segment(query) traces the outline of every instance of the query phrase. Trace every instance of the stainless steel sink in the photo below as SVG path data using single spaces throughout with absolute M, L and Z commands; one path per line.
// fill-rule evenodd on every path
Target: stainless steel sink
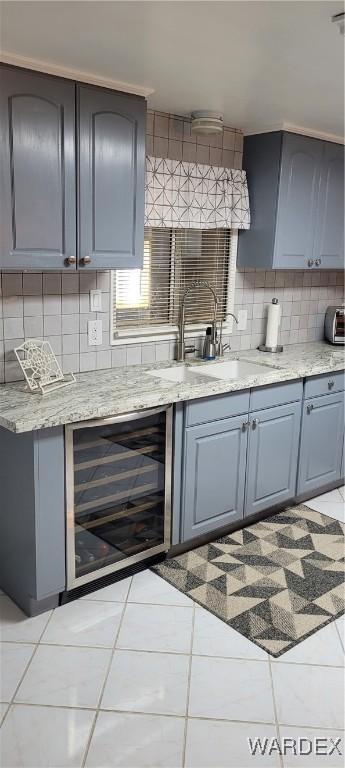
M 177 383 L 199 384 L 203 381 L 206 383 L 210 377 L 203 375 L 203 371 L 199 371 L 200 367 L 191 367 L 184 365 L 166 368 L 158 369 L 146 372 L 147 375 L 164 380 Z M 217 378 L 219 377 L 213 376 Z
M 212 377 L 218 379 L 239 379 L 245 377 L 262 375 L 275 369 L 270 367 L 270 366 L 238 360 L 230 360 L 232 361 L 217 362 L 198 365 L 198 370 L 203 376 Z

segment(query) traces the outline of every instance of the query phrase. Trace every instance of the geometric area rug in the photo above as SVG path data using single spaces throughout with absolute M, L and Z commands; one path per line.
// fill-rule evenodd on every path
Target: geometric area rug
M 273 516 L 154 566 L 152 570 L 185 594 L 274 657 L 278 657 L 344 613 L 344 524 L 301 504 L 287 509 Z

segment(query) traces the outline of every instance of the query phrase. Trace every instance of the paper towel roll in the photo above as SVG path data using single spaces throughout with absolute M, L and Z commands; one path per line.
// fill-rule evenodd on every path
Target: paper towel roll
M 266 347 L 276 347 L 278 343 L 278 335 L 280 323 L 281 309 L 279 304 L 278 299 L 272 299 L 272 303 L 269 305 L 268 314 L 266 334 Z

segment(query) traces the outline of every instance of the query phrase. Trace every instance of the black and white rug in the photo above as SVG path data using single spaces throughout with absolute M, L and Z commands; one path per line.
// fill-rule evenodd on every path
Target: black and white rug
M 278 657 L 324 626 L 344 613 L 344 524 L 301 504 L 210 543 L 166 561 L 152 568 L 156 573 L 274 657 Z

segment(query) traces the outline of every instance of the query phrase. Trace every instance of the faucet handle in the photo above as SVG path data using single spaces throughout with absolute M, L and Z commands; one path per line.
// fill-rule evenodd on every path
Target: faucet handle
M 193 345 L 188 345 L 190 346 L 185 346 L 184 350 L 185 354 L 191 354 L 196 352 L 196 347 Z

